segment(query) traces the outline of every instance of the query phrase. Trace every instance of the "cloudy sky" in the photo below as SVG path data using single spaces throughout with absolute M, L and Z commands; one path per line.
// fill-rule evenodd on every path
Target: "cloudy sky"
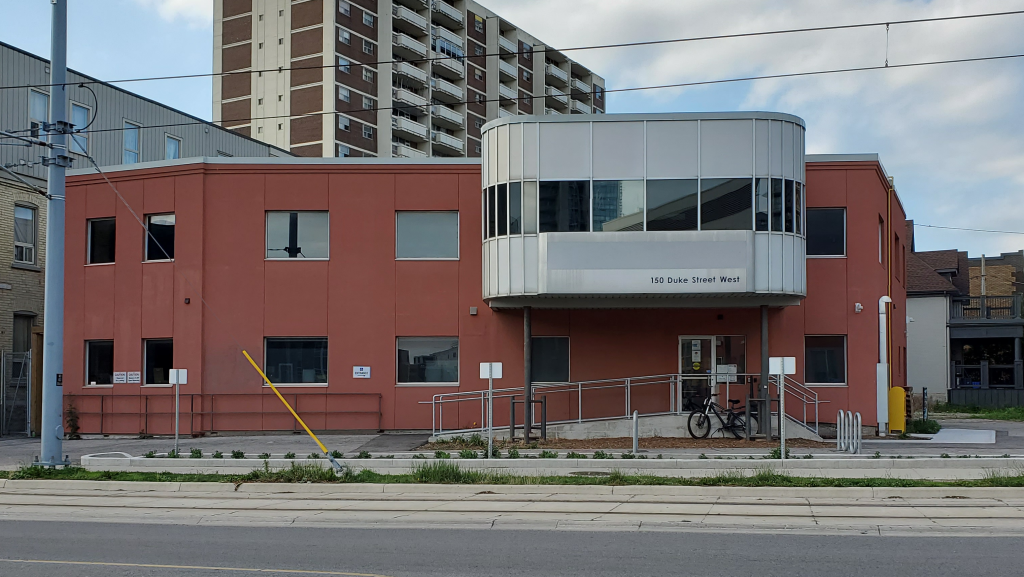
M 719 86 L 609 94 L 609 113 L 720 110 L 772 110 L 796 114 L 808 122 L 808 153 L 878 152 L 891 175 L 910 217 L 922 224 L 1024 232 L 1024 58 L 1011 60 L 740 83 Z M 481 0 L 484 5 L 553 46 L 562 47 L 1002 11 L 1024 10 L 1024 0 L 607 0 Z M 882 27 L 643 47 L 572 52 L 572 56 L 604 76 L 610 89 L 881 64 L 886 60 L 886 31 Z M 210 72 L 212 65 L 212 0 L 70 0 L 69 66 L 103 79 Z M 944 23 L 893 25 L 889 33 L 889 64 L 1024 53 L 1024 14 Z M 0 0 L 6 20 L 21 25 L 0 27 L 0 40 L 48 56 L 49 0 Z M 991 255 L 1024 248 L 1024 236 L 917 228 L 917 250 L 953 248 Z M 127 84 L 122 86 L 204 118 L 211 118 L 211 80 L 196 80 Z

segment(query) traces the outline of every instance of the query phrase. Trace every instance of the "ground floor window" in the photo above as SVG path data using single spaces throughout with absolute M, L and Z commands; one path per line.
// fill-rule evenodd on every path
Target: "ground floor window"
M 533 382 L 547 383 L 552 382 L 569 382 L 569 337 L 533 337 L 531 341 L 531 376 Z
M 108 385 L 113 384 L 113 374 L 114 344 L 112 340 L 86 341 L 86 384 L 91 385 Z
M 149 339 L 144 341 L 145 385 L 164 385 L 169 384 L 169 372 L 173 364 L 173 339 Z
M 398 337 L 397 342 L 397 380 L 399 384 L 445 383 L 456 385 L 459 381 L 459 342 L 457 337 Z
M 322 385 L 328 383 L 328 338 L 266 338 L 265 372 L 269 380 L 276 385 Z
M 805 336 L 805 383 L 812 384 L 841 385 L 846 383 L 846 335 L 837 335 L 835 336 Z

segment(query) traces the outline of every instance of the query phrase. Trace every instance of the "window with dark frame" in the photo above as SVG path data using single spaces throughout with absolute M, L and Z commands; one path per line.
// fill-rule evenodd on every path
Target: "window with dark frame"
M 95 264 L 114 263 L 115 257 L 116 220 L 112 218 L 92 219 L 88 221 L 88 264 Z
M 846 256 L 846 221 L 844 208 L 808 208 L 806 212 L 806 255 L 811 256 Z
M 267 211 L 266 259 L 294 259 L 298 258 L 309 259 L 325 259 L 329 257 L 329 216 L 327 211 L 297 211 L 293 212 Z
M 325 385 L 328 381 L 328 339 L 324 337 L 301 337 L 274 338 L 268 337 L 265 341 L 265 372 L 269 380 L 276 385 Z
M 175 222 L 175 214 L 159 214 L 157 215 L 147 215 L 146 219 L 148 234 L 146 234 L 146 250 L 145 261 L 174 260 Z
M 113 385 L 114 340 L 95 340 L 86 342 L 86 385 Z
M 846 383 L 846 335 L 837 335 L 833 336 L 805 336 L 805 384 L 823 384 L 840 385 Z
M 434 383 L 457 384 L 459 380 L 459 339 L 455 337 L 397 337 L 397 383 L 402 384 L 423 384 Z
M 531 337 L 531 377 L 533 382 L 540 383 L 549 383 L 568 382 L 570 375 L 569 337 Z
M 169 384 L 169 372 L 173 365 L 173 339 L 146 339 L 144 343 L 144 362 L 145 366 L 144 385 L 164 385 Z

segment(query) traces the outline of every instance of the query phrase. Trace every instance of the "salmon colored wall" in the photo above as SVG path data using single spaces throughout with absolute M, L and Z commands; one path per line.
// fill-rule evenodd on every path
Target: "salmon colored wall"
M 169 432 L 172 389 L 121 384 L 106 388 L 84 388 L 84 340 L 115 339 L 115 371 L 142 370 L 142 339 L 174 337 L 174 365 L 189 369 L 189 383 L 181 389 L 195 414 L 182 420 L 183 431 L 293 429 L 294 423 L 241 354 L 243 348 L 262 366 L 264 336 L 329 336 L 329 386 L 283 388 L 313 429 L 430 429 L 433 394 L 484 389 L 487 382 L 476 378 L 480 361 L 502 361 L 505 369 L 499 387 L 522 387 L 522 311 L 492 311 L 481 299 L 480 216 L 479 165 L 191 165 L 117 172 L 110 174 L 122 196 L 138 215 L 173 211 L 176 215 L 175 262 L 143 262 L 144 233 L 127 208 L 104 183 L 91 176 L 75 176 L 68 181 L 66 277 L 65 392 L 75 396 L 83 433 L 100 431 L 99 404 L 103 402 L 103 432 Z M 808 296 L 800 305 L 770 311 L 770 355 L 798 357 L 798 381 L 803 381 L 804 334 L 848 334 L 848 386 L 817 389 L 826 400 L 821 420 L 829 422 L 840 407 L 862 412 L 866 424 L 874 424 L 874 379 L 877 356 L 877 300 L 885 291 L 885 267 L 877 262 L 877 218 L 886 215 L 886 183 L 877 163 L 808 164 L 808 206 L 848 206 L 848 254 L 846 258 L 808 259 Z M 533 310 L 534 335 L 570 336 L 570 379 L 585 380 L 673 373 L 678 370 L 678 338 L 683 335 L 745 335 L 747 372 L 759 372 L 760 332 L 757 309 Z M 271 210 L 328 210 L 330 214 L 330 259 L 325 261 L 269 261 L 265 259 L 265 212 Z M 458 210 L 460 214 L 459 261 L 395 261 L 395 212 L 402 210 Z M 396 386 L 395 343 L 398 336 L 459 336 L 461 386 Z M 116 265 L 85 265 L 86 218 L 117 216 Z M 894 283 L 893 348 L 905 347 L 905 288 Z M 445 427 L 470 426 L 480 421 L 479 406 L 445 409 Z M 655 408 L 667 403 L 667 387 L 652 387 L 634 398 L 634 408 Z M 574 399 L 551 395 L 550 417 L 575 415 Z M 608 394 L 599 410 L 613 414 L 626 411 L 620 394 Z M 352 379 L 353 365 L 372 366 L 371 380 Z M 495 405 L 496 424 L 507 423 L 508 403 Z M 893 223 L 904 222 L 903 210 L 894 198 Z M 856 301 L 865 305 L 862 313 L 853 312 Z M 894 384 L 906 378 L 894 369 Z

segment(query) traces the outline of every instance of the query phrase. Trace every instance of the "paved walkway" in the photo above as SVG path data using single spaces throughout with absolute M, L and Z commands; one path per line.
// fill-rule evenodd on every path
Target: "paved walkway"
M 264 527 L 276 526 L 418 528 L 498 528 L 600 530 L 647 530 L 678 531 L 720 529 L 736 532 L 788 532 L 822 534 L 939 534 L 1024 536 L 1024 489 L 808 489 L 719 487 L 399 485 L 313 485 L 209 484 L 41 481 L 7 481 L 0 486 L 0 520 L 45 521 L 75 519 L 84 521 Z

